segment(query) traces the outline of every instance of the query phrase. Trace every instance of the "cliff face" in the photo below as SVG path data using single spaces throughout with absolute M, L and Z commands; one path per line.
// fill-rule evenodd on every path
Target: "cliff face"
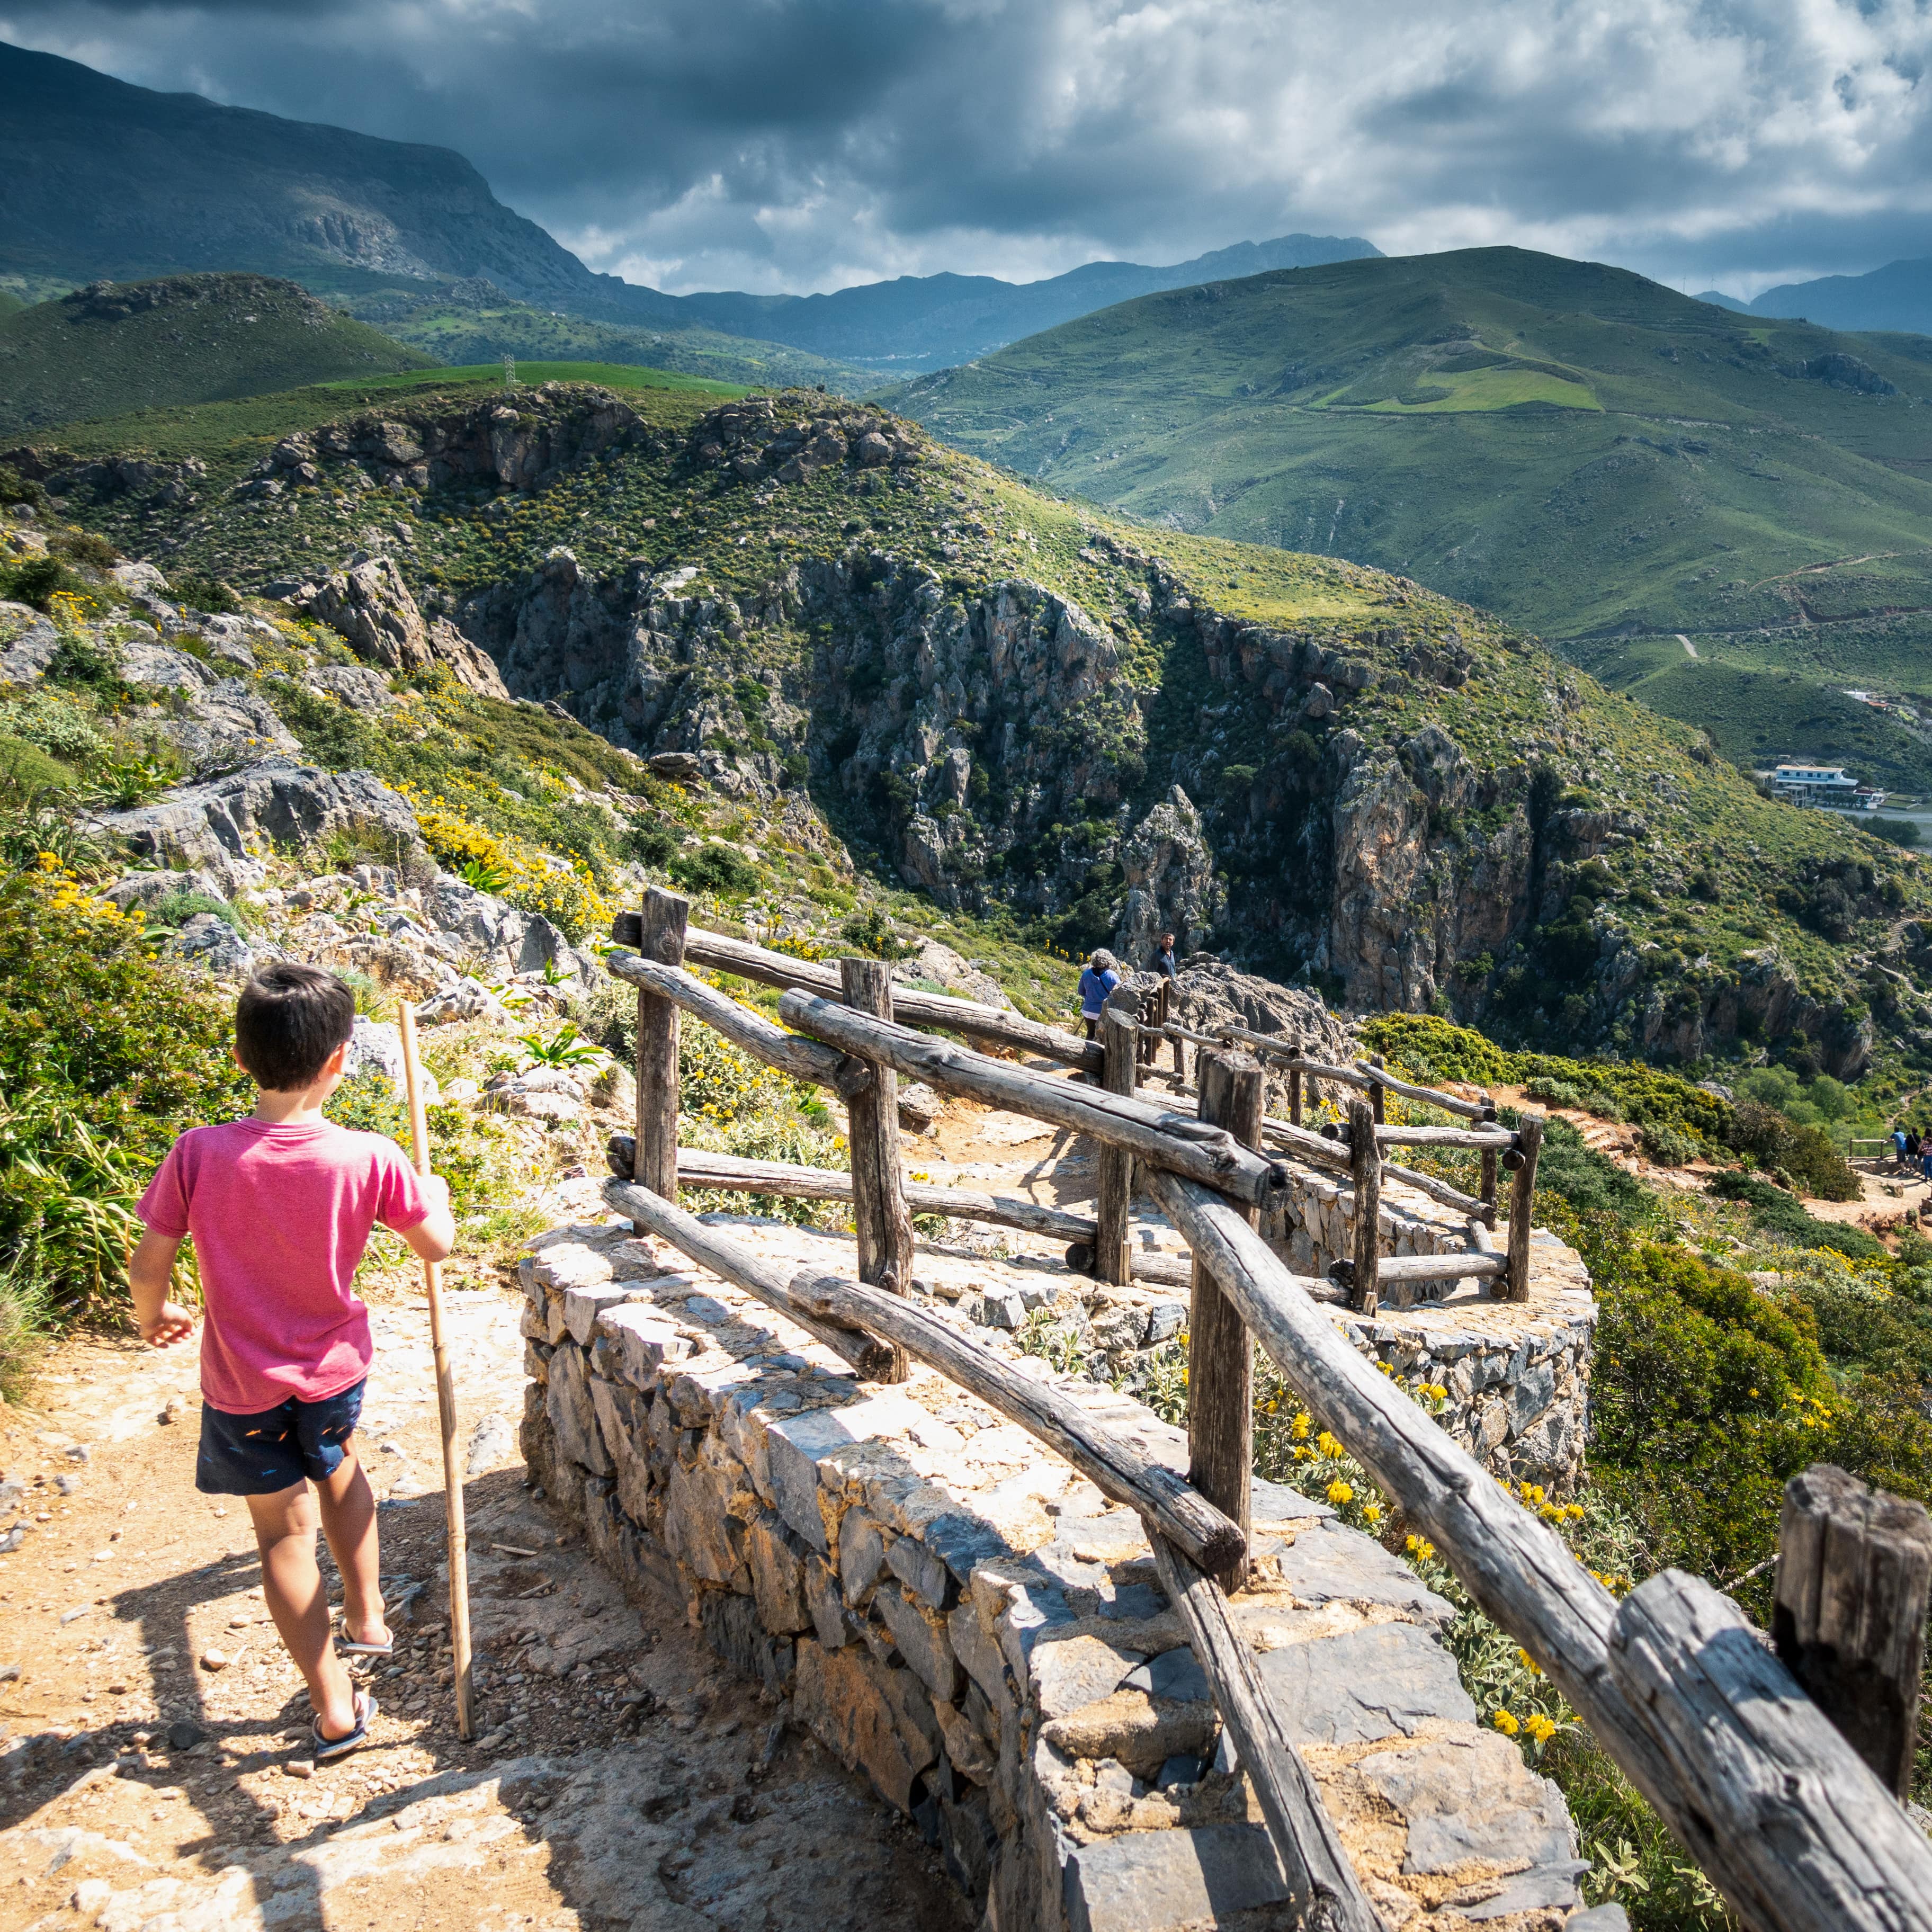
M 370 655 L 445 664 L 466 682 L 565 709 L 590 728 L 776 816 L 806 791 L 862 860 L 953 908 L 1012 910 L 1066 951 L 1106 942 L 1140 962 L 1162 931 L 1362 1010 L 1441 1009 L 1504 1036 L 1692 1060 L 1755 1036 L 1798 1066 L 1854 1076 L 1869 1057 L 1875 1028 L 1932 1058 L 1932 1007 L 1915 990 L 1932 957 L 1932 922 L 1909 862 L 1826 819 L 1763 800 L 1687 730 L 1610 695 L 1527 640 L 1408 583 L 1336 562 L 1162 537 L 1162 552 L 934 446 L 876 409 L 799 392 L 712 406 L 551 385 L 476 402 L 405 400 L 200 464 L 18 452 L 17 461 L 116 538 L 343 609 L 332 618 Z M 350 543 L 384 549 L 416 613 L 368 557 L 337 562 Z

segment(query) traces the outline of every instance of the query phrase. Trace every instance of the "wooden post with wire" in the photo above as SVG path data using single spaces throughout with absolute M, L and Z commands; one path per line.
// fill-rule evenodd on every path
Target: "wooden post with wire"
M 467 1549 L 462 1474 L 458 1460 L 456 1400 L 442 1318 L 440 1264 L 424 1261 L 422 1268 L 430 1318 L 446 1487 L 452 1653 L 459 1736 L 468 1742 L 474 1736 L 474 1700 L 467 1583 Z M 419 1175 L 429 1174 L 428 1140 L 412 1008 L 406 996 L 399 1004 L 399 1028 L 404 1059 L 413 1163 Z

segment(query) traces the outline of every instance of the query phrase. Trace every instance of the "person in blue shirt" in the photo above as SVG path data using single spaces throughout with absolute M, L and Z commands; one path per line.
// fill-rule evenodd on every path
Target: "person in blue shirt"
M 1091 953 L 1087 968 L 1081 975 L 1078 987 L 1087 1037 L 1090 1041 L 1097 1036 L 1099 1020 L 1108 995 L 1120 985 L 1120 979 L 1113 955 L 1102 948 Z
M 1894 1162 L 1897 1166 L 1904 1167 L 1908 1165 L 1906 1150 L 1906 1134 L 1903 1126 L 1897 1126 L 1893 1131 L 1890 1138 L 1894 1148 Z

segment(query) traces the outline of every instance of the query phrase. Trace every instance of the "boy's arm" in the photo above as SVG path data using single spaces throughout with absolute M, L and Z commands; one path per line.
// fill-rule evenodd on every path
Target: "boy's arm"
M 420 1221 L 400 1232 L 400 1237 L 421 1259 L 428 1262 L 439 1262 L 448 1258 L 455 1246 L 456 1233 L 446 1181 L 433 1173 L 422 1178 L 421 1185 L 430 1202 L 430 1212 Z
M 136 1324 L 143 1340 L 162 1348 L 188 1338 L 193 1331 L 194 1317 L 192 1311 L 167 1299 L 172 1269 L 182 1238 L 162 1234 L 148 1228 L 130 1257 L 129 1270 Z

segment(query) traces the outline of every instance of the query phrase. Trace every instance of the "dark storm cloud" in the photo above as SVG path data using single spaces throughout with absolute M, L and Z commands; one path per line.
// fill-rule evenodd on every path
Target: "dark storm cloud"
M 1391 253 L 1509 241 L 1738 288 L 1932 251 L 1932 140 L 1922 83 L 1932 26 L 1918 0 L 215 0 L 191 8 L 131 0 L 0 1 L 0 36 L 82 59 L 129 80 L 461 150 L 510 202 L 599 266 L 669 286 L 811 287 L 947 267 L 1028 277 L 1103 254 L 1165 260 L 1292 229 L 1366 234 Z

